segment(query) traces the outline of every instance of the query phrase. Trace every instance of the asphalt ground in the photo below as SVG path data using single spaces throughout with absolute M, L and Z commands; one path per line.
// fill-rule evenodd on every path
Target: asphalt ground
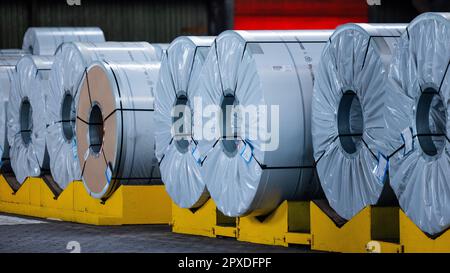
M 123 253 L 294 253 L 311 252 L 308 247 L 300 246 L 284 247 L 260 245 L 238 241 L 232 238 L 212 238 L 172 233 L 169 225 L 137 225 L 115 226 L 97 226 L 26 217 L 6 214 L 0 214 L 0 253 L 67 253 L 72 251 L 86 253 L 112 253 L 116 252 Z

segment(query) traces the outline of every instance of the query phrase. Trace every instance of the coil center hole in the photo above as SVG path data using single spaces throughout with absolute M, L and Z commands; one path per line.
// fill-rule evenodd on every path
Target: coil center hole
M 356 153 L 361 145 L 364 125 L 364 121 L 362 109 L 360 101 L 356 93 L 351 90 L 347 90 L 343 95 L 339 103 L 337 118 L 339 138 L 342 147 L 347 154 L 352 154 Z
M 28 98 L 24 98 L 21 104 L 19 117 L 20 121 L 20 132 L 22 140 L 25 145 L 27 145 L 31 143 L 32 137 L 33 122 L 32 121 L 32 107 Z
M 70 142 L 73 138 L 74 136 L 74 132 L 76 113 L 74 102 L 72 95 L 67 93 L 64 97 L 62 103 L 61 112 L 62 132 L 65 139 Z
M 446 144 L 446 122 L 447 118 L 446 107 L 442 98 L 435 88 L 426 88 L 419 98 L 417 105 L 416 120 L 416 127 L 419 144 L 424 153 L 430 156 L 438 155 L 444 148 Z
M 222 138 L 221 142 L 224 150 L 225 154 L 231 157 L 237 154 L 238 146 L 237 137 L 237 129 L 235 128 L 237 124 L 237 115 L 234 110 L 233 112 L 234 106 L 238 103 L 234 95 L 229 94 L 224 96 L 222 101 L 221 108 L 221 126 L 220 126 Z
M 180 153 L 185 153 L 188 151 L 189 143 L 189 139 L 191 135 L 190 131 L 191 127 L 185 120 L 190 118 L 190 113 L 188 107 L 188 98 L 184 95 L 179 95 L 176 100 L 174 110 L 175 112 L 173 116 L 172 121 L 174 128 L 174 139 L 176 147 Z
M 88 132 L 89 136 L 89 145 L 91 152 L 95 155 L 96 155 L 100 152 L 103 141 L 104 132 L 103 123 L 103 118 L 102 114 L 101 109 L 98 105 L 94 104 L 91 109 L 89 117 L 89 128 Z

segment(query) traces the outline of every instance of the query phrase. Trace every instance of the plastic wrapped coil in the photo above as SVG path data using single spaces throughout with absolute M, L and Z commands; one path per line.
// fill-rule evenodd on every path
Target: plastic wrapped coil
M 194 114 L 200 111 L 198 120 L 194 118 L 194 138 L 198 145 L 192 149 L 192 154 L 204 170 L 207 187 L 219 210 L 228 216 L 263 215 L 273 210 L 284 200 L 299 200 L 312 198 L 320 194 L 320 185 L 314 177 L 314 172 L 310 126 L 310 110 L 315 68 L 319 60 L 321 51 L 331 35 L 331 31 L 226 31 L 217 37 L 211 48 L 202 70 L 199 89 L 193 90 L 195 96 L 201 100 L 202 109 L 194 108 Z M 208 114 L 206 109 L 212 106 L 218 110 L 215 115 Z
M 389 159 L 389 171 L 390 183 L 398 198 L 400 206 L 409 218 L 422 230 L 432 236 L 450 227 L 450 83 L 449 67 L 450 59 L 450 13 L 427 13 L 419 16 L 409 24 L 407 31 L 401 37 L 398 48 L 394 56 L 389 75 L 391 85 L 388 89 L 390 98 L 386 102 L 387 107 L 386 121 L 387 129 L 386 140 L 392 152 Z
M 49 85 L 48 78 L 54 58 L 49 56 L 32 56 L 28 55 L 20 59 L 17 63 L 13 81 L 13 87 L 9 97 L 7 131 L 10 150 L 11 166 L 19 183 L 23 183 L 27 177 L 40 176 L 42 170 L 48 170 L 48 156 L 45 142 L 47 121 L 46 116 L 46 97 L 49 91 Z
M 23 39 L 22 49 L 27 51 L 34 55 L 53 55 L 58 47 L 62 44 L 66 42 L 105 42 L 103 31 L 97 27 L 32 27 L 27 29 Z
M 63 189 L 72 181 L 81 179 L 81 171 L 77 154 L 77 148 L 75 134 L 75 129 L 76 111 L 78 99 L 78 88 L 83 77 L 85 71 L 92 62 L 97 60 L 112 61 L 141 61 L 146 62 L 159 61 L 159 50 L 148 43 L 144 42 L 115 42 L 93 43 L 83 43 L 76 42 L 62 44 L 57 51 L 50 78 L 50 82 L 51 88 L 47 103 L 49 123 L 48 129 L 47 140 L 46 140 L 49 152 L 51 173 L 56 183 Z
M 199 165 L 189 151 L 192 149 L 192 125 L 189 121 L 192 117 L 191 107 L 193 96 L 191 99 L 192 90 L 197 89 L 200 72 L 214 38 L 215 37 L 178 37 L 171 44 L 162 60 L 160 75 L 155 96 L 155 120 L 157 129 L 155 133 L 156 155 L 160 163 L 160 168 L 162 179 L 166 186 L 166 190 L 177 205 L 184 208 L 195 208 L 200 206 L 209 198 Z M 173 124 L 180 119 L 187 118 L 183 116 L 188 115 L 188 121 L 183 121 L 182 127 L 185 131 L 173 133 Z M 180 116 L 173 114 L 174 106 L 187 107 L 186 109 L 180 109 Z
M 77 141 L 79 162 L 82 167 L 82 179 L 86 189 L 92 197 L 103 199 L 108 198 L 120 184 L 145 184 L 161 182 L 157 160 L 154 153 L 154 126 L 153 115 L 154 91 L 160 67 L 160 62 L 150 63 L 118 63 L 94 62 L 87 70 L 80 86 L 79 103 L 77 107 L 76 135 Z
M 1 165 L 5 162 L 9 162 L 9 147 L 7 135 L 7 114 L 9 95 L 11 91 L 13 82 L 13 76 L 17 63 L 23 55 L 19 50 L 13 52 L 9 51 L 5 54 L 2 50 L 0 53 L 0 147 Z
M 385 173 L 387 168 L 386 159 L 387 149 L 384 139 L 385 130 L 384 121 L 384 110 L 385 86 L 392 53 L 401 34 L 405 29 L 406 25 L 386 25 L 348 24 L 340 27 L 333 34 L 323 52 L 318 70 L 312 105 L 312 129 L 314 152 L 317 170 L 323 190 L 331 207 L 343 218 L 350 219 L 364 207 L 382 202 L 389 203 L 392 199 L 393 195 L 386 189 L 386 196 L 381 196 L 387 182 Z

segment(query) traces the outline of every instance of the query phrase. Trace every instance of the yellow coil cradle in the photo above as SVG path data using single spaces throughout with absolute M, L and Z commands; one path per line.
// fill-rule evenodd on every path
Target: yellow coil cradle
M 263 218 L 251 216 L 242 217 L 238 218 L 238 240 L 243 241 L 270 245 L 289 246 L 289 244 L 293 244 L 310 245 L 311 241 L 310 228 L 310 207 L 309 202 L 284 201 L 275 211 Z
M 153 224 L 169 224 L 171 219 L 171 201 L 163 186 L 120 186 L 112 196 L 107 201 L 103 202 L 88 195 L 81 181 L 75 181 L 69 184 L 67 188 L 56 197 L 44 181 L 40 178 L 28 178 L 15 193 L 6 181 L 3 176 L 0 176 L 0 211 L 2 212 L 43 218 L 58 219 L 73 222 L 97 225 Z
M 370 206 L 365 208 L 343 225 L 339 227 L 315 202 L 311 202 L 311 230 L 312 242 L 311 249 L 324 251 L 354 253 L 376 252 L 397 253 L 402 251 L 399 242 L 399 209 L 396 207 L 376 207 Z
M 450 231 L 447 230 L 437 236 L 432 238 L 428 236 L 422 231 L 408 218 L 404 212 L 400 210 L 400 242 L 405 253 L 450 253 Z
M 214 237 L 220 236 L 236 238 L 237 234 L 236 223 L 236 218 L 227 217 L 217 210 L 213 200 L 209 199 L 203 206 L 194 210 L 190 209 L 181 208 L 174 204 L 172 206 L 172 231 L 176 233 Z

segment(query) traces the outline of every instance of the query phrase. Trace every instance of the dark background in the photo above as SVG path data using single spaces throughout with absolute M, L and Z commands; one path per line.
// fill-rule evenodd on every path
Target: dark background
M 175 37 L 181 35 L 215 35 L 226 29 L 305 29 L 334 28 L 340 24 L 348 22 L 408 22 L 423 11 L 450 11 L 450 1 L 445 0 L 284 0 L 122 0 L 1 0 L 0 5 L 0 48 L 16 48 L 21 47 L 23 35 L 28 26 L 98 26 L 102 28 L 107 40 L 126 41 L 170 42 Z M 66 2 L 82 2 L 79 6 L 75 5 L 71 6 Z M 369 5 L 367 1 L 373 1 L 375 5 Z M 381 5 L 377 5 L 375 1 L 381 1 Z

